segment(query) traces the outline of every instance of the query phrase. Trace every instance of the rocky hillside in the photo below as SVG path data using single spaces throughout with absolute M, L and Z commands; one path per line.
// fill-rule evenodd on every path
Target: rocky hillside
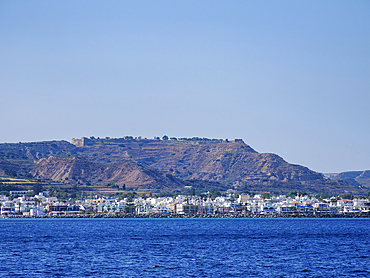
M 5 175 L 5 174 L 9 175 L 9 172 L 11 176 L 16 174 L 17 173 L 21 175 L 23 175 L 28 174 L 35 165 L 33 160 L 26 157 L 22 155 L 18 155 L 16 152 L 0 151 L 0 175 Z
M 0 152 L 12 153 L 24 158 L 28 158 L 33 160 L 37 160 L 43 158 L 51 156 L 61 156 L 76 155 L 76 147 L 72 144 L 66 141 L 45 141 L 43 142 L 17 143 L 8 143 L 0 144 Z
M 367 171 L 353 171 L 338 173 L 330 174 L 326 174 L 324 175 L 332 179 L 339 180 L 344 180 L 350 184 L 360 186 L 370 187 L 370 170 L 365 170 Z
M 72 139 L 72 144 L 65 141 L 57 141 L 30 143 L 8 144 L 0 144 L 0 152 L 17 155 L 27 162 L 22 167 L 0 164 L 0 168 L 11 167 L 30 172 L 37 177 L 43 177 L 55 180 L 89 184 L 110 183 L 135 187 L 162 188 L 177 188 L 185 186 L 192 180 L 221 184 L 225 188 L 229 188 L 259 192 L 267 191 L 277 193 L 299 190 L 307 192 L 314 192 L 341 193 L 349 191 L 355 194 L 367 194 L 369 189 L 360 184 L 350 184 L 340 179 L 331 180 L 303 166 L 290 164 L 276 154 L 258 153 L 240 139 L 231 141 L 200 138 L 143 139 L 139 138 L 126 137 L 124 138 L 106 139 L 92 138 Z
M 106 184 L 116 185 L 120 188 L 124 187 L 135 188 L 161 189 L 180 188 L 186 185 L 184 181 L 176 178 L 169 174 L 161 173 L 155 170 L 144 167 L 133 161 L 126 161 L 109 164 L 101 164 L 88 161 L 84 158 L 78 157 L 54 157 L 50 157 L 41 159 L 36 162 L 36 167 L 30 172 L 34 177 L 51 179 L 55 181 L 61 181 L 67 183 L 95 185 Z
M 359 193 L 366 193 L 367 189 L 352 185 L 340 180 L 329 180 L 319 173 L 310 170 L 306 167 L 290 164 L 277 155 L 258 153 L 241 140 L 228 141 L 224 140 L 206 140 L 198 138 L 193 139 L 171 140 L 133 139 L 129 137 L 117 139 L 76 139 L 72 141 L 77 147 L 76 152 L 91 161 L 98 161 L 102 163 L 110 163 L 120 161 L 124 159 L 133 160 L 147 167 L 171 174 L 179 178 L 187 180 L 192 179 L 219 182 L 225 184 L 230 188 L 239 190 L 279 192 L 288 192 L 292 190 L 298 190 L 309 192 L 341 193 L 347 191 Z

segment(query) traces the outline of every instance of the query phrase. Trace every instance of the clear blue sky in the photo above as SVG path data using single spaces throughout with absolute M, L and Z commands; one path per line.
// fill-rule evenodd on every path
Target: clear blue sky
M 214 1 L 35 1 L 0 1 L 0 109 L 1 123 L 0 142 L 19 142 L 70 139 L 84 136 L 119 137 L 130 135 L 151 138 L 165 135 L 178 137 L 241 138 L 258 152 L 270 152 L 278 154 L 291 163 L 300 164 L 320 172 L 333 172 L 370 169 L 370 1 Z

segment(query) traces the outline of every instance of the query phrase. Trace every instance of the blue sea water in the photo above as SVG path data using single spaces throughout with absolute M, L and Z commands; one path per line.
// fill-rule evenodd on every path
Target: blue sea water
M 1 219 L 0 224 L 0 277 L 370 277 L 370 219 Z

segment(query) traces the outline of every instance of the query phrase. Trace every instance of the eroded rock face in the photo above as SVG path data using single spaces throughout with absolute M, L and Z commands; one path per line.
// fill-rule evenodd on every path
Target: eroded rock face
M 304 166 L 290 164 L 276 154 L 258 153 L 241 140 L 228 141 L 203 139 L 185 140 L 134 139 L 130 137 L 111 139 L 99 139 L 91 138 L 73 139 L 73 144 L 63 141 L 11 144 L 0 144 L 0 152 L 4 150 L 10 151 L 20 156 L 36 159 L 37 163 L 29 169 L 37 177 L 49 178 L 60 181 L 87 182 L 97 184 L 112 182 L 119 185 L 140 186 L 160 189 L 185 186 L 187 180 L 198 180 L 206 182 L 218 182 L 229 188 L 254 191 L 286 192 L 292 190 L 298 190 L 312 192 L 342 193 L 346 191 L 361 192 L 367 190 L 357 186 L 349 184 L 341 180 L 330 180 Z
M 124 161 L 119 163 L 109 164 L 101 164 L 88 161 L 84 158 L 78 157 L 49 157 L 41 159 L 37 162 L 37 166 L 31 171 L 32 175 L 38 178 L 47 178 L 56 181 L 61 181 L 69 183 L 92 183 L 96 185 L 107 184 L 113 184 L 121 187 L 125 186 L 129 187 L 150 188 L 154 188 L 161 187 L 162 189 L 171 188 L 176 188 L 185 186 L 184 182 L 170 175 L 146 168 L 133 161 Z

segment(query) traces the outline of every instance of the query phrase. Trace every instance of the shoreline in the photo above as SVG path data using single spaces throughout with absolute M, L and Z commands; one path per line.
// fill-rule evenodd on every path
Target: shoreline
M 0 219 L 43 219 L 64 218 L 85 219 L 108 218 L 120 218 L 135 219 L 139 218 L 143 219 L 150 218 L 214 218 L 246 218 L 244 219 L 253 218 L 370 218 L 370 213 L 347 213 L 341 214 L 319 213 L 284 213 L 276 214 L 278 213 L 268 214 L 256 214 L 252 213 L 242 214 L 157 214 L 132 214 L 114 213 L 110 214 L 106 213 L 99 213 L 95 214 L 78 214 L 56 215 L 50 215 L 30 216 L 18 215 L 0 216 Z

